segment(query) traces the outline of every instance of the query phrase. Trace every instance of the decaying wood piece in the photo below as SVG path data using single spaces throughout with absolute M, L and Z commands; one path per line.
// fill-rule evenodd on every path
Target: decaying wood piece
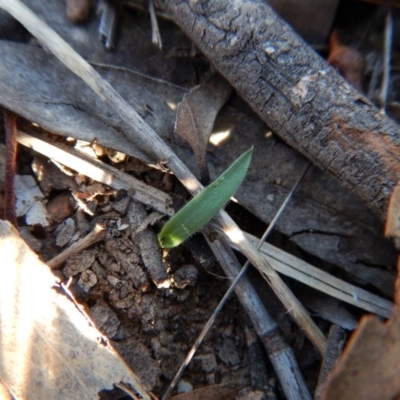
M 16 170 L 17 134 L 17 123 L 16 125 L 17 116 L 12 112 L 4 109 L 4 125 L 6 137 L 6 156 L 5 165 L 6 169 L 5 174 L 4 201 L 4 219 L 10 222 L 12 225 L 17 226 L 16 206 L 15 179 Z
M 168 0 L 158 0 L 157 4 L 169 13 L 176 22 L 260 116 L 278 135 L 316 164 L 333 175 L 345 186 L 360 196 L 367 205 L 383 219 L 386 211 L 391 191 L 400 178 L 400 127 L 384 115 L 357 91 L 353 89 L 319 56 L 285 24 L 263 0 L 247 2 L 242 0 L 203 2 Z
M 87 235 L 83 238 L 74 243 L 69 247 L 55 257 L 45 263 L 52 269 L 55 269 L 59 267 L 71 256 L 78 253 L 83 250 L 92 245 L 104 239 L 105 228 L 100 225 L 96 224 L 93 230 Z
M 345 344 L 346 336 L 345 332 L 337 325 L 332 325 L 328 337 L 328 342 L 327 347 L 320 370 L 317 386 L 315 392 L 315 399 L 319 399 L 321 395 L 329 375 L 335 367 L 342 352 L 344 344 Z
M 195 196 L 203 187 L 186 166 L 156 133 L 122 97 L 117 93 L 109 83 L 102 79 L 100 75 L 54 31 L 42 21 L 28 8 L 18 0 L 0 0 L 0 7 L 10 13 L 20 22 L 63 63 L 72 71 L 83 79 L 102 100 L 112 108 L 127 123 L 134 129 L 133 135 L 129 138 L 136 142 L 140 140 L 140 147 L 151 157 L 155 157 L 161 160 L 165 160 L 168 166 L 191 194 Z M 262 258 L 228 214 L 224 211 L 220 211 L 218 221 L 225 235 L 235 242 L 254 265 L 263 269 L 262 275 L 269 284 L 277 296 L 284 305 L 293 319 L 304 331 L 306 335 L 318 350 L 320 354 L 324 353 L 326 339 L 318 327 L 303 306 L 271 266 L 266 259 Z
M 143 229 L 139 232 L 135 232 L 146 219 L 148 216 L 144 206 L 140 203 L 133 201 L 132 200 L 127 211 L 127 217 L 130 225 L 133 230 L 132 241 L 136 240 L 139 247 L 144 266 L 145 266 L 149 273 L 151 279 L 158 288 L 168 288 L 171 283 L 170 277 L 166 270 L 166 265 L 163 263 L 162 258 L 161 250 L 158 244 L 154 231 L 148 228 Z

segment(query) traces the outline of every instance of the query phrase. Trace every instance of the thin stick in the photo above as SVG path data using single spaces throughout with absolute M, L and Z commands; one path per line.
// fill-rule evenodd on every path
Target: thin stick
M 218 315 L 241 279 L 247 271 L 250 264 L 248 259 L 234 280 L 215 309 L 200 333 L 194 344 L 188 353 L 161 400 L 168 400 L 173 390 L 177 384 L 187 366 L 190 362 Z M 257 247 L 257 251 L 269 235 L 279 218 L 282 214 L 297 187 L 309 169 L 310 165 L 309 162 L 306 167 L 297 180 L 290 191 L 260 240 Z
M 239 300 L 246 311 L 252 323 L 254 329 L 261 341 L 266 351 L 283 389 L 287 399 L 303 399 L 301 400 L 310 399 L 310 395 L 293 352 L 286 342 L 279 328 L 278 324 L 274 321 L 265 308 L 260 298 L 248 278 L 244 275 L 238 283 L 235 289 L 235 292 Z M 241 266 L 232 250 L 226 242 L 219 239 L 215 240 L 215 232 L 211 227 L 206 234 L 206 238 L 211 238 L 208 242 L 220 264 L 229 278 L 233 280 L 241 270 Z
M 12 112 L 4 109 L 4 122 L 6 138 L 5 182 L 4 183 L 4 219 L 10 222 L 13 226 L 17 227 L 17 220 L 15 208 L 16 204 L 15 185 L 16 162 L 17 142 L 17 129 L 16 120 L 17 116 Z
M 78 253 L 84 249 L 102 240 L 105 232 L 105 228 L 98 224 L 96 224 L 93 230 L 87 235 L 73 244 L 65 250 L 47 262 L 47 265 L 52 269 L 58 268 L 61 264 L 65 262 L 71 256 Z
M 197 194 L 203 187 L 185 165 L 155 132 L 123 98 L 78 54 L 55 32 L 41 20 L 27 7 L 20 0 L 0 0 L 0 7 L 7 11 L 15 18 L 72 71 L 83 79 L 100 97 L 105 103 L 111 106 L 126 123 L 130 124 L 133 129 L 134 133 L 129 139 L 137 143 L 139 138 L 144 152 L 157 162 L 163 160 L 192 195 Z M 317 349 L 323 355 L 326 343 L 326 339 L 303 306 L 289 289 L 265 258 L 260 258 L 259 252 L 252 246 L 243 233 L 225 211 L 220 211 L 216 219 L 221 226 L 223 231 L 241 250 L 251 262 L 260 270 L 262 275 L 293 318 Z
M 385 108 L 386 106 L 388 91 L 390 80 L 391 51 L 393 39 L 393 22 L 392 13 L 389 7 L 387 11 L 385 21 L 384 51 L 383 52 L 383 72 L 381 90 L 380 95 L 380 99 L 381 107 Z

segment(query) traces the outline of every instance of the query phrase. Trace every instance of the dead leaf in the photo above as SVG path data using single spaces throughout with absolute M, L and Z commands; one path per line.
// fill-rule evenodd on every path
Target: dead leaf
M 232 89 L 228 82 L 224 80 L 221 76 L 214 74 L 204 83 L 196 87 L 184 96 L 183 100 L 178 106 L 175 129 L 175 133 L 187 142 L 191 147 L 194 153 L 200 172 L 200 180 L 204 185 L 208 184 L 210 180 L 206 156 L 207 145 L 213 128 L 216 117 L 219 111 L 228 99 L 231 93 Z
M 92 399 L 97 398 L 100 390 L 113 388 L 113 384 L 123 382 L 132 386 L 135 391 L 146 399 L 151 398 L 139 380 L 112 348 L 99 343 L 100 334 L 77 309 L 73 303 L 55 290 L 56 279 L 48 269 L 20 238 L 18 233 L 8 222 L 0 221 L 0 252 L 2 259 L 0 266 L 0 379 L 8 388 L 16 399 L 47 399 L 66 398 Z

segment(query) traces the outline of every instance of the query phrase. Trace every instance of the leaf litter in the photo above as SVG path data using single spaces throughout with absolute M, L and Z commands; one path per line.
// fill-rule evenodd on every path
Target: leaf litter
M 104 278 L 109 279 L 109 286 L 105 289 L 110 290 L 110 296 L 109 300 L 113 308 L 109 307 L 109 311 L 105 312 L 105 314 L 116 315 L 114 310 L 119 309 L 123 310 L 129 308 L 128 306 L 133 299 L 120 294 L 125 290 L 126 292 L 126 285 L 119 288 L 119 283 L 123 282 L 123 280 L 117 278 L 118 282 L 110 278 L 121 273 L 121 269 L 118 269 L 118 265 L 113 264 L 110 257 L 104 253 L 100 253 L 103 264 L 100 262 L 91 265 L 89 271 L 95 271 L 95 276 L 103 276 L 103 280 L 98 280 L 104 284 Z M 138 319 L 142 325 L 146 329 L 150 332 L 154 331 L 154 326 L 153 322 L 158 318 L 154 317 L 157 315 L 156 307 L 155 303 L 151 301 L 150 296 L 145 295 L 148 293 L 141 293 L 136 297 L 140 299 L 140 303 L 144 304 L 147 309 L 147 316 L 143 315 L 137 310 L 131 310 L 131 316 Z M 142 357 L 146 358 L 149 354 L 147 350 L 140 344 L 139 344 L 134 340 L 132 340 L 133 345 L 137 350 L 134 356 L 140 358 Z M 303 246 L 307 246 L 307 235 L 310 236 L 316 237 L 315 235 L 311 235 L 313 231 L 306 231 L 295 235 L 298 237 L 294 237 L 294 241 L 298 240 L 297 243 L 301 243 Z M 155 339 L 152 343 L 154 353 L 158 357 L 165 357 L 165 349 L 159 348 L 157 342 Z M 124 324 L 120 325 L 117 322 L 117 331 L 112 334 L 118 339 L 118 335 L 124 336 Z M 191 296 L 187 297 L 187 293 L 182 293 L 175 298 L 180 298 L 180 301 L 186 302 Z M 106 208 L 107 201 L 99 201 L 96 207 L 102 208 L 102 207 Z M 124 226 L 124 222 L 122 219 L 118 224 L 116 219 L 115 225 Z M 98 296 L 102 296 L 107 292 L 102 292 L 99 290 L 96 295 Z M 113 201 L 114 200 L 112 196 L 104 196 L 108 199 L 104 199 Z M 80 285 L 84 292 L 88 287 L 81 284 Z M 119 291 L 117 296 L 115 290 L 111 289 L 111 287 L 118 288 Z M 114 273 L 110 275 L 107 274 L 109 273 L 108 266 L 111 266 L 111 271 Z M 174 353 L 171 352 L 167 354 L 172 358 Z M 123 219 L 124 218 L 123 213 L 119 216 Z M 360 272 L 359 276 L 362 276 L 362 272 Z M 324 246 L 329 247 L 328 243 Z M 337 246 L 341 248 L 346 246 Z M 164 374 L 166 369 L 164 365 Z M 342 261 L 344 265 L 347 263 Z M 379 275 L 375 275 L 378 279 Z M 114 319 L 110 317 L 110 321 Z M 157 353 L 154 349 L 158 349 Z M 152 175 L 149 172 L 148 176 Z M 227 330 L 232 329 L 228 327 Z M 381 289 L 385 289 L 382 286 Z M 224 336 L 225 334 L 228 332 L 224 332 Z M 152 340 L 149 337 L 148 340 Z M 85 298 L 84 294 L 82 297 Z M 160 344 L 162 341 L 161 337 Z M 140 351 L 141 348 L 143 352 Z M 390 283 L 387 285 L 390 286 Z M 99 300 L 99 304 L 101 303 Z

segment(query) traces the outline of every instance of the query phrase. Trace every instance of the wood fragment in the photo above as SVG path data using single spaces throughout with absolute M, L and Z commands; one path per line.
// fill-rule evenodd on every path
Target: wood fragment
M 258 114 L 279 136 L 321 168 L 330 172 L 343 185 L 355 193 L 383 220 L 386 212 L 391 191 L 400 177 L 400 127 L 389 118 L 384 115 L 357 91 L 351 88 L 327 63 L 299 38 L 287 24 L 283 22 L 263 0 L 248 2 L 240 0 L 226 1 L 220 0 L 205 4 L 190 1 L 160 0 L 155 3 L 165 10 Z
M 394 24 L 393 19 L 392 12 L 389 8 L 386 13 L 385 24 L 384 44 L 383 59 L 383 73 L 380 93 L 379 96 L 380 104 L 383 109 L 385 109 L 387 101 L 391 72 L 391 62 L 392 52 L 393 36 Z
M 400 184 L 394 188 L 390 201 L 388 213 L 388 217 L 386 222 L 385 231 L 385 236 L 388 237 L 400 239 Z
M 132 201 L 129 206 L 127 213 L 127 217 L 131 227 L 133 229 L 132 240 L 137 242 L 139 246 L 142 259 L 144 265 L 148 271 L 151 279 L 158 288 L 170 288 L 171 280 L 166 270 L 166 265 L 163 263 L 162 258 L 161 250 L 158 244 L 154 231 L 148 228 L 146 228 L 137 233 L 135 232 L 146 219 L 148 216 L 144 206 L 138 202 Z
M 154 6 L 153 0 L 148 0 L 148 7 L 150 16 L 152 33 L 152 42 L 160 51 L 162 48 L 162 41 L 157 18 Z
M 269 375 L 267 369 L 265 365 L 264 355 L 262 351 L 262 348 L 255 333 L 251 328 L 245 327 L 245 334 L 248 354 L 249 358 L 251 381 L 251 385 L 253 390 L 259 390 L 263 392 L 270 392 L 271 390 L 268 383 Z M 268 393 L 271 395 L 267 398 L 270 400 L 273 398 L 274 393 Z
M 153 208 L 163 214 L 171 216 L 174 212 L 171 197 L 149 185 L 144 184 L 143 182 L 113 167 L 93 159 L 82 153 L 76 150 L 58 143 L 53 143 L 41 136 L 41 138 L 19 131 L 17 141 L 27 147 L 31 148 L 51 159 L 56 160 L 60 163 L 80 173 L 84 171 L 85 175 L 95 180 L 118 190 L 123 189 L 130 191 L 131 196 L 136 200 Z

